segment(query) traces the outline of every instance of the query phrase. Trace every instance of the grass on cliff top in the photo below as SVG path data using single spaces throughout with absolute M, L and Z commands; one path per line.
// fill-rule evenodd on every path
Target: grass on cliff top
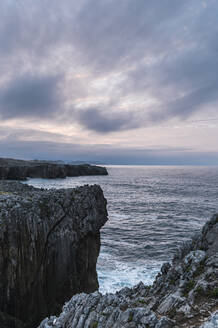
M 0 195 L 11 195 L 12 193 L 13 192 L 9 192 L 1 191 L 0 189 Z

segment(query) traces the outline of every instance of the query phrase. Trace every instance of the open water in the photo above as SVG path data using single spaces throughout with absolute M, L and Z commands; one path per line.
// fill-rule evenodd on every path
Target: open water
M 209 217 L 218 211 L 218 167 L 192 167 L 148 166 L 107 166 L 109 176 L 90 176 L 51 180 L 47 179 L 29 179 L 26 183 L 42 188 L 69 188 L 87 184 L 100 184 L 108 201 L 109 220 L 101 231 L 101 250 L 97 266 L 100 288 L 101 293 L 113 292 L 125 286 L 130 287 L 142 280 L 146 284 L 151 284 L 164 261 L 170 261 L 177 247 L 190 238 L 193 233 L 198 232 Z

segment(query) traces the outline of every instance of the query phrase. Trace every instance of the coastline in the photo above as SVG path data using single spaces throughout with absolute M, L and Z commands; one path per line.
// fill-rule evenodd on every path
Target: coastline
M 210 250 L 213 249 L 214 241 L 214 236 L 212 239 L 209 246 L 207 245 L 208 241 L 205 237 L 208 231 L 214 233 L 212 226 L 217 225 L 217 217 L 211 220 L 212 224 L 206 224 L 210 229 L 203 228 L 203 231 L 207 231 L 203 236 L 203 242 L 198 240 L 194 243 L 188 243 L 184 248 L 180 248 L 180 255 L 172 264 L 163 266 L 161 272 L 157 277 L 153 285 L 154 289 L 146 286 L 142 283 L 134 287 L 121 290 L 109 297 L 97 292 L 93 294 L 83 295 L 78 294 L 64 307 L 64 311 L 60 317 L 53 317 L 43 320 L 42 327 L 45 324 L 52 327 L 62 327 L 62 319 L 71 328 L 84 327 L 92 327 L 93 323 L 97 327 L 105 327 L 105 318 L 102 318 L 101 314 L 108 319 L 112 315 L 110 319 L 113 327 L 141 327 L 145 322 L 152 327 L 177 327 L 177 322 L 179 327 L 191 327 L 189 319 L 190 315 L 195 318 L 201 316 L 196 327 L 200 327 L 199 323 L 209 319 L 208 311 L 206 314 L 206 307 L 204 313 L 198 311 L 194 303 L 195 312 L 190 314 L 187 309 L 186 302 L 195 302 L 202 290 L 198 288 L 199 286 L 199 281 L 205 280 L 203 274 L 210 276 L 210 271 L 216 269 L 216 261 L 212 261 L 206 262 L 207 260 L 202 252 L 208 253 L 210 258 L 212 256 L 216 258 L 216 252 L 210 255 Z M 216 288 L 217 279 L 214 286 L 206 279 L 207 285 L 204 296 L 200 295 L 207 307 L 207 310 L 209 305 L 211 311 L 214 312 L 213 320 L 216 320 L 216 301 L 215 294 L 209 297 L 209 293 Z M 94 311 L 90 319 L 87 307 L 89 303 L 98 303 L 98 307 L 102 308 L 100 315 Z M 77 310 L 82 311 L 83 323 L 75 321 L 66 321 L 66 312 L 68 317 L 78 318 Z M 108 305 L 112 298 L 114 300 L 111 305 L 115 312 L 121 315 L 113 322 L 113 311 L 109 313 Z M 181 315 L 189 321 L 180 322 L 181 310 L 181 306 L 186 312 Z M 201 268 L 204 262 L 204 269 L 201 273 L 200 277 L 196 276 L 196 269 L 198 273 L 199 265 Z M 186 256 L 188 256 L 188 262 L 190 257 L 190 252 L 194 257 L 191 257 L 191 262 L 185 263 Z M 179 272 L 180 276 L 176 274 L 177 280 L 173 282 L 171 278 L 175 276 L 175 272 Z M 194 280 L 194 285 L 190 286 L 189 281 Z M 9 196 L 3 192 L 2 196 L 8 198 Z M 84 305 L 84 309 L 80 308 L 81 301 Z M 197 264 L 195 263 L 195 254 L 197 257 Z M 83 317 L 83 311 L 87 314 L 87 316 Z M 174 313 L 175 307 L 178 314 Z M 180 259 L 183 264 L 180 266 Z M 66 188 L 61 190 L 66 192 Z M 184 277 L 186 281 L 183 285 Z M 162 291 L 160 296 L 160 286 Z M 3 184 L 8 182 L 1 181 Z M 21 184 L 23 189 L 25 185 Z M 193 269 L 189 267 L 193 265 Z M 188 295 L 193 290 L 195 291 Z M 172 315 L 175 314 L 175 319 Z M 176 315 L 180 316 L 177 319 Z M 209 304 L 205 301 L 209 301 Z M 171 294 L 166 293 L 171 292 Z
M 102 175 L 109 175 L 105 167 L 98 166 L 94 166 L 89 164 L 79 164 L 75 165 L 67 164 L 62 164 L 46 161 L 30 161 L 20 160 L 14 159 L 0 158 L 0 180 L 25 180 L 29 177 L 30 178 L 50 178 L 48 179 L 63 178 L 77 176 Z
M 123 327 L 134 328 L 140 327 L 159 328 L 192 328 L 196 327 L 205 328 L 209 327 L 216 328 L 218 321 L 218 275 L 217 269 L 218 243 L 217 239 L 218 229 L 218 215 L 214 215 L 204 226 L 201 233 L 195 236 L 187 243 L 181 247 L 171 263 L 166 263 L 162 266 L 161 271 L 156 277 L 155 281 L 152 286 L 146 286 L 141 282 L 132 288 L 124 288 L 115 294 L 109 294 L 103 295 L 98 292 L 88 295 L 84 294 L 79 294 L 73 297 L 69 302 L 64 305 L 62 312 L 59 317 L 53 317 L 45 319 L 38 328 L 58 328 L 63 326 L 67 328 L 88 327 L 102 328 L 107 327 L 119 328 Z

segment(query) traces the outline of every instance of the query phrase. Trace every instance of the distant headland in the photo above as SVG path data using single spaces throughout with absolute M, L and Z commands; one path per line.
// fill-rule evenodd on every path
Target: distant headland
M 53 162 L 55 161 L 33 160 L 25 160 L 6 158 L 0 158 L 0 180 L 26 180 L 28 177 L 33 178 L 63 178 L 76 176 L 103 175 L 109 175 L 105 167 L 87 164 L 66 164 L 59 161 Z

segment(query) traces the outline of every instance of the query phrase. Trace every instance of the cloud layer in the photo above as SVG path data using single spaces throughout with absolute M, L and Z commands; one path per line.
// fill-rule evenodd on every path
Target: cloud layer
M 0 90 L 0 113 L 2 119 L 8 119 L 16 117 L 19 118 L 32 117 L 40 119 L 46 116 L 51 116 L 57 111 L 60 104 L 60 99 L 59 92 L 57 84 L 59 78 L 48 76 L 44 77 L 31 76 L 27 75 L 13 79 Z
M 77 3 L 73 1 L 27 0 L 16 1 L 2 0 L 0 4 L 1 19 L 0 25 L 0 119 L 2 124 L 14 124 L 15 130 L 21 122 L 27 126 L 35 120 L 36 126 L 46 125 L 52 134 L 57 127 L 61 127 L 64 135 L 68 131 L 75 136 L 85 135 L 93 138 L 92 143 L 97 145 L 99 136 L 105 138 L 127 134 L 132 130 L 137 131 L 164 124 L 169 124 L 173 120 L 181 123 L 189 120 L 210 119 L 217 116 L 218 94 L 218 29 L 217 20 L 218 4 L 216 0 L 186 0 L 182 1 L 162 0 L 151 1 L 113 0 L 82 0 Z

